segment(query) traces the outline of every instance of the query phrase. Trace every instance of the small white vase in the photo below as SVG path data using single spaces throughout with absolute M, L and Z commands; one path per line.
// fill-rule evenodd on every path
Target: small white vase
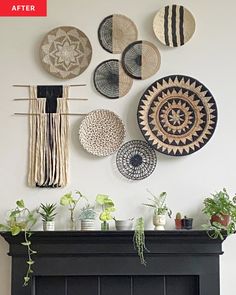
M 92 231 L 96 229 L 95 224 L 95 220 L 91 219 L 84 219 L 86 220 L 81 220 L 81 230 L 84 231 Z
M 153 218 L 153 223 L 155 227 L 154 226 L 154 230 L 165 230 L 165 227 L 164 227 L 166 223 L 166 215 L 155 215 L 154 213 Z
M 43 230 L 46 231 L 54 231 L 55 229 L 55 222 L 53 221 L 44 221 L 43 224 Z

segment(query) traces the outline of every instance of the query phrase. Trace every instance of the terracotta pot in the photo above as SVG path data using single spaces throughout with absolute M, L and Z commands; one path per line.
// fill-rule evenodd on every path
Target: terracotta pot
M 212 222 L 210 223 L 217 222 L 221 224 L 221 225 L 226 226 L 229 224 L 230 217 L 229 215 L 221 214 L 217 214 L 219 215 L 214 215 L 212 216 L 210 221 Z
M 182 224 L 181 219 L 175 219 L 175 227 L 177 230 L 182 229 Z

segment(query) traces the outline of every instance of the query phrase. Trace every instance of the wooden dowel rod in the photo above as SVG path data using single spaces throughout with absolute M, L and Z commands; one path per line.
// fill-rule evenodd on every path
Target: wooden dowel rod
M 14 115 L 25 115 L 29 116 L 34 115 L 41 115 L 50 114 L 48 113 L 14 113 Z M 67 115 L 78 116 L 82 115 L 86 115 L 86 113 L 49 113 L 52 114 Z
M 66 85 L 66 86 L 75 87 L 86 86 L 86 84 L 74 84 L 70 85 Z M 16 84 L 11 86 L 15 87 L 29 87 L 32 85 L 22 85 L 21 85 Z M 51 85 L 43 85 L 46 86 L 53 86 Z M 61 86 L 59 85 L 52 85 L 55 86 Z
M 26 101 L 37 100 L 39 99 L 24 98 L 16 98 L 12 100 L 17 101 Z M 68 98 L 66 99 L 66 97 L 64 100 L 75 100 L 82 101 L 86 101 L 89 99 L 85 98 Z

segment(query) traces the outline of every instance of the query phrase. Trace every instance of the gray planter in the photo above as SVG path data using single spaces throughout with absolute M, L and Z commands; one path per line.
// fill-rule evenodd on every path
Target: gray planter
M 127 219 L 129 220 L 115 220 L 115 224 L 116 228 L 117 231 L 132 230 L 133 228 L 133 220 Z

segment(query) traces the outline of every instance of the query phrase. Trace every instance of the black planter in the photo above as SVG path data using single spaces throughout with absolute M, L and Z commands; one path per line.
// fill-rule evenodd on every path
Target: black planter
M 194 218 L 184 218 L 181 220 L 182 228 L 182 229 L 186 229 L 188 230 L 192 229 L 193 219 Z

